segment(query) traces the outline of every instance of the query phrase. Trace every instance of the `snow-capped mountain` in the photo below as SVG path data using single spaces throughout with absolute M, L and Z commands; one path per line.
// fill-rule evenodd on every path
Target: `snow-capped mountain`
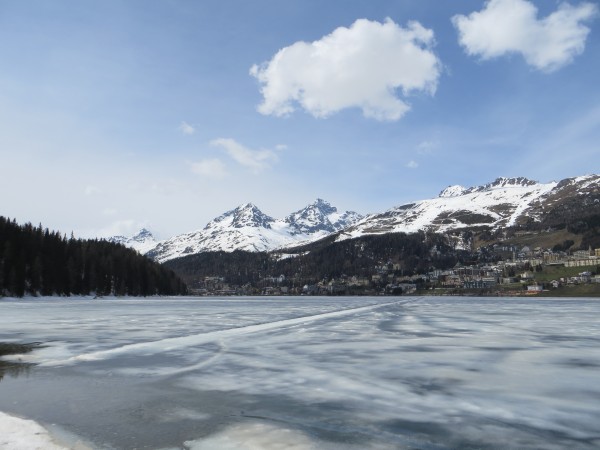
M 337 209 L 324 200 L 318 198 L 315 202 L 302 209 L 287 216 L 283 221 L 289 225 L 292 235 L 305 234 L 312 234 L 323 231 L 327 233 L 332 233 L 343 229 L 360 220 L 362 216 L 356 212 L 348 211 L 344 213 L 338 213 Z
M 115 236 L 108 239 L 111 242 L 122 244 L 126 246 L 134 249 L 138 251 L 139 253 L 144 254 L 154 248 L 159 243 L 154 237 L 151 232 L 144 228 L 143 228 L 137 233 L 131 237 L 119 236 Z
M 556 206 L 573 202 L 578 195 L 583 201 L 593 195 L 596 200 L 600 194 L 600 175 L 589 175 L 563 180 L 559 182 L 540 183 L 524 178 L 499 178 L 485 185 L 468 188 L 457 185 L 446 188 L 435 198 L 402 205 L 378 214 L 370 215 L 342 232 L 339 239 L 346 239 L 369 234 L 381 234 L 395 232 L 413 233 L 422 230 L 445 232 L 469 228 L 486 227 L 493 229 L 521 224 L 530 220 L 539 221 L 545 212 Z
M 247 203 L 227 212 L 208 223 L 203 229 L 176 236 L 158 243 L 146 229 L 131 238 L 120 236 L 110 239 L 134 248 L 159 262 L 164 262 L 178 257 L 210 251 L 268 251 L 287 248 L 316 241 L 334 233 L 339 233 L 338 240 L 348 239 L 365 235 L 397 232 L 414 233 L 422 230 L 443 233 L 467 229 L 484 228 L 493 229 L 524 224 L 532 221 L 552 226 L 565 218 L 578 217 L 600 209 L 600 175 L 589 175 L 563 180 L 559 182 L 540 183 L 524 178 L 499 178 L 492 182 L 481 186 L 467 187 L 456 185 L 447 187 L 436 198 L 418 201 L 396 207 L 384 212 L 364 217 L 354 212 L 339 213 L 335 207 L 321 199 L 281 219 L 276 219 L 265 214 L 253 204 Z
M 207 224 L 204 229 L 180 235 L 159 243 L 146 254 L 160 263 L 181 256 L 209 251 L 223 251 L 230 252 L 235 250 L 256 251 L 267 251 L 296 245 L 317 240 L 351 225 L 363 217 L 355 212 L 338 213 L 337 209 L 322 199 L 318 199 L 314 203 L 281 219 L 275 219 L 265 214 L 253 204 L 247 203 L 227 212 Z

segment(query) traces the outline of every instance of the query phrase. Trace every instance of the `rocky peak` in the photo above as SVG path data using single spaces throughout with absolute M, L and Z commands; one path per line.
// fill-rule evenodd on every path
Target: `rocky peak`
M 495 187 L 522 186 L 523 187 L 528 186 L 532 186 L 538 184 L 537 182 L 524 177 L 512 177 L 514 178 L 499 177 L 493 182 L 486 186 Z
M 464 191 L 461 195 L 468 194 L 476 192 L 483 192 L 490 191 L 494 189 L 504 188 L 519 187 L 527 187 L 534 186 L 538 184 L 538 182 L 528 179 L 524 177 L 515 177 L 511 178 L 505 177 L 500 177 L 492 182 L 484 185 L 472 187 Z
M 235 228 L 252 227 L 260 227 L 270 229 L 274 219 L 268 216 L 252 203 L 247 203 L 237 207 L 233 210 L 227 212 L 210 223 L 208 224 L 206 228 L 211 228 L 218 224 L 225 225 L 229 225 Z
M 317 200 L 304 208 L 293 213 L 287 216 L 284 220 L 294 230 L 294 234 L 306 233 L 310 234 L 322 231 L 330 233 L 337 231 L 350 225 L 363 217 L 354 212 L 347 212 L 340 214 L 337 209 L 328 202 L 319 198 Z
M 317 199 L 317 200 L 305 208 L 305 210 L 311 209 L 316 210 L 317 210 L 324 215 L 328 215 L 337 212 L 337 208 L 333 206 L 328 202 L 322 199 L 318 198 Z
M 326 220 L 327 216 L 337 212 L 337 208 L 333 207 L 329 202 L 321 199 L 318 199 L 304 208 L 289 215 L 283 220 L 288 223 L 294 223 L 300 220 L 308 220 L 314 222 L 321 222 Z
M 438 197 L 443 198 L 456 197 L 462 195 L 466 192 L 467 189 L 460 185 L 451 185 L 453 186 L 449 186 L 442 191 L 440 193 Z
M 135 241 L 142 242 L 150 240 L 154 241 L 155 239 L 151 232 L 145 228 L 143 228 L 134 235 L 131 239 Z

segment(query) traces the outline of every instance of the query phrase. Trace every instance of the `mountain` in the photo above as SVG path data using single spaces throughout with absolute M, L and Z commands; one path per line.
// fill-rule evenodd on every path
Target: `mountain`
M 322 232 L 329 234 L 344 229 L 361 219 L 363 215 L 350 211 L 343 213 L 338 213 L 337 209 L 324 200 L 318 198 L 315 202 L 302 209 L 287 216 L 284 220 L 290 227 L 292 235 L 307 234 L 312 234 Z
M 257 252 L 291 249 L 331 236 L 337 237 L 338 241 L 373 234 L 430 232 L 439 233 L 455 233 L 463 231 L 494 231 L 520 228 L 537 231 L 543 229 L 573 227 L 583 218 L 600 213 L 600 174 L 564 179 L 559 182 L 541 183 L 524 178 L 498 178 L 492 182 L 480 186 L 466 187 L 456 185 L 447 187 L 435 198 L 408 203 L 383 212 L 364 217 L 354 212 L 341 213 L 329 203 L 321 199 L 281 219 L 276 219 L 265 214 L 255 205 L 248 203 L 227 212 L 208 223 L 203 229 L 179 235 L 158 243 L 146 229 L 131 238 L 117 237 L 112 240 L 132 247 L 161 263 L 174 258 L 205 252 L 231 252 L 238 250 Z
M 132 248 L 142 254 L 146 253 L 155 247 L 159 243 L 154 237 L 151 232 L 144 228 L 142 228 L 138 233 L 131 237 L 119 236 L 115 236 L 108 239 L 109 243 L 110 242 L 121 244 L 126 246 Z
M 335 207 L 320 198 L 313 203 L 281 219 L 275 219 L 265 214 L 257 207 L 250 202 L 225 213 L 207 224 L 204 229 L 180 235 L 159 243 L 147 252 L 148 256 L 160 262 L 187 255 L 211 251 L 221 251 L 230 252 L 237 250 L 257 252 L 268 251 L 314 241 L 346 228 L 362 218 L 362 216 L 354 212 L 339 213 Z
M 551 225 L 571 220 L 578 215 L 586 216 L 600 209 L 600 175 L 588 175 L 580 177 L 566 179 L 559 182 L 540 183 L 524 178 L 499 178 L 488 184 L 467 188 L 457 185 L 446 187 L 437 198 L 418 201 L 398 206 L 382 213 L 371 215 L 344 230 L 340 235 L 340 240 L 372 234 L 380 234 L 400 232 L 411 233 L 426 231 L 441 233 L 463 230 L 484 229 L 495 230 L 507 227 L 541 224 Z M 551 224 L 548 218 L 554 218 Z

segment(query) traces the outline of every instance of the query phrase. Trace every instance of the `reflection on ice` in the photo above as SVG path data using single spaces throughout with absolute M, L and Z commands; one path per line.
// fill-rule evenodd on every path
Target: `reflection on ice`
M 263 423 L 252 423 L 235 425 L 217 434 L 201 440 L 184 442 L 184 445 L 191 450 L 212 450 L 216 449 L 225 450 L 282 450 L 286 449 L 303 450 L 316 450 L 318 447 L 303 434 L 293 430 L 283 428 L 279 428 Z
M 99 401 L 95 408 L 120 411 L 105 426 L 132 419 L 131 427 L 147 438 L 135 441 L 137 448 L 158 448 L 158 430 L 167 425 L 159 443 L 177 448 L 236 448 L 239 442 L 252 443 L 257 448 L 415 448 L 499 447 L 536 448 L 597 448 L 600 444 L 600 387 L 597 382 L 597 371 L 600 366 L 600 302 L 581 300 L 430 298 L 401 298 L 397 300 L 370 298 L 235 299 L 82 301 L 33 301 L 0 303 L 0 340 L 17 337 L 49 343 L 49 347 L 34 352 L 29 360 L 40 364 L 39 372 L 63 374 L 76 381 L 112 378 L 123 383 L 124 398 Z M 130 443 L 119 436 L 107 436 L 82 414 L 78 419 L 78 432 L 106 440 L 111 446 L 126 447 Z M 116 389 L 119 384 L 94 385 L 93 396 Z M 0 391 L 0 410 L 13 406 L 3 402 Z

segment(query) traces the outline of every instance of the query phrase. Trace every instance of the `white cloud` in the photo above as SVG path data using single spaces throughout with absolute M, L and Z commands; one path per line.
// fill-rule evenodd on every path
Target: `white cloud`
M 279 144 L 275 146 L 275 149 L 279 151 L 283 151 L 288 149 L 288 146 L 285 144 Z
M 416 161 L 412 160 L 406 164 L 406 167 L 411 169 L 415 169 L 419 167 L 419 165 Z
M 538 9 L 527 0 L 489 0 L 481 11 L 472 13 L 468 16 L 457 15 L 452 18 L 452 22 L 459 32 L 459 41 L 469 55 L 474 55 L 486 60 L 512 53 L 520 53 L 529 65 L 546 72 L 554 71 L 568 64 L 578 55 L 584 51 L 585 41 L 590 29 L 581 23 L 597 15 L 598 7 L 590 3 L 582 3 L 576 7 L 564 2 L 553 13 L 542 19 L 537 19 Z
M 99 230 L 89 232 L 90 235 L 104 238 L 109 238 L 115 236 L 132 236 L 136 232 L 142 227 L 139 222 L 131 219 L 124 219 L 122 220 L 118 220 Z
M 437 141 L 422 141 L 422 142 L 418 144 L 417 149 L 418 153 L 422 155 L 431 154 L 435 148 L 437 148 L 439 144 Z
M 436 89 L 441 67 L 440 62 L 431 49 L 434 43 L 434 33 L 417 22 L 409 22 L 405 29 L 388 18 L 384 23 L 360 19 L 348 28 L 340 27 L 321 39 L 310 43 L 300 41 L 278 51 L 270 61 L 251 67 L 250 74 L 259 80 L 264 101 L 258 108 L 259 112 L 266 115 L 285 116 L 294 111 L 295 102 L 315 117 L 324 118 L 345 108 L 360 107 L 364 116 L 380 120 L 399 120 L 411 107 L 402 99 L 398 98 L 398 88 L 405 97 L 414 91 L 424 91 L 433 95 Z
M 230 157 L 240 164 L 248 168 L 257 173 L 271 166 L 270 165 L 278 160 L 277 156 L 273 151 L 265 149 L 257 150 L 252 150 L 245 147 L 233 139 L 224 138 L 220 138 L 212 141 L 209 143 L 213 146 L 222 148 Z
M 217 179 L 225 177 L 227 175 L 227 171 L 225 165 L 221 160 L 215 158 L 213 159 L 207 159 L 197 162 L 191 164 L 191 170 L 195 173 L 204 176 Z
M 191 125 L 184 121 L 182 121 L 182 122 L 178 128 L 183 134 L 188 135 L 192 135 L 196 132 L 195 128 Z

